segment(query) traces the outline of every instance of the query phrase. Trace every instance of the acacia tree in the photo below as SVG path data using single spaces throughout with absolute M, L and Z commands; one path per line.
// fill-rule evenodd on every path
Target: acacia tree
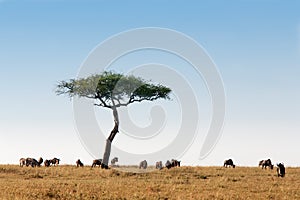
M 114 119 L 114 126 L 107 139 L 102 163 L 102 168 L 108 168 L 108 163 L 111 150 L 111 144 L 116 135 L 119 131 L 119 118 L 117 108 L 137 102 L 148 101 L 153 101 L 159 99 L 170 99 L 169 95 L 171 91 L 171 89 L 165 86 L 158 84 L 152 84 L 138 77 L 132 75 L 126 76 L 122 74 L 110 72 L 104 72 L 101 74 L 93 75 L 86 78 L 75 79 L 71 79 L 68 81 L 60 81 L 57 86 L 56 93 L 58 95 L 66 94 L 70 97 L 78 96 L 79 97 L 83 97 L 95 100 L 95 106 L 107 108 L 112 110 Z

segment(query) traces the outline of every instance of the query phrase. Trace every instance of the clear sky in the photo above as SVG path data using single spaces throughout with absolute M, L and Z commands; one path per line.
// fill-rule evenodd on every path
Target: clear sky
M 0 89 L 2 93 L 0 100 L 0 163 L 18 163 L 19 157 L 38 157 L 51 158 L 55 156 L 61 158 L 64 163 L 73 164 L 79 157 L 85 163 L 89 163 L 93 158 L 82 145 L 76 131 L 73 118 L 72 102 L 67 98 L 55 95 L 54 91 L 57 81 L 76 77 L 80 66 L 89 53 L 101 42 L 113 35 L 133 28 L 150 27 L 159 27 L 173 29 L 192 37 L 205 49 L 217 65 L 224 82 L 226 93 L 226 118 L 222 136 L 212 153 L 203 160 L 198 160 L 199 147 L 192 147 L 188 155 L 182 158 L 184 164 L 219 165 L 227 158 L 231 158 L 239 165 L 257 165 L 259 159 L 271 158 L 275 162 L 282 162 L 290 166 L 300 166 L 299 153 L 300 125 L 300 3 L 295 0 L 248 0 L 214 1 L 133 1 L 76 1 L 0 0 Z

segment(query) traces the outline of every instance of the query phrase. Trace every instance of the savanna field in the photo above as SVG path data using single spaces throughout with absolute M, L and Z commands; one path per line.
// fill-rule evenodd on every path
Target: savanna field
M 55 167 L 20 167 L 17 165 L 0 165 L 0 199 L 290 199 L 300 199 L 300 168 L 286 168 L 287 175 L 283 178 L 277 177 L 276 170 L 263 170 L 257 167 L 238 167 L 234 168 L 214 167 L 185 167 L 157 170 L 149 169 L 150 173 L 138 173 L 141 171 L 136 167 L 121 167 L 118 170 L 114 169 L 104 170 L 96 167 L 91 169 L 89 165 L 82 168 L 78 168 L 74 166 L 63 165 Z

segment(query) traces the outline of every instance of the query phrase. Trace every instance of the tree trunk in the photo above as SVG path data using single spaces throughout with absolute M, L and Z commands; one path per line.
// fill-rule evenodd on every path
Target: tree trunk
M 101 163 L 101 168 L 109 169 L 108 168 L 108 164 L 111 151 L 111 144 L 115 136 L 119 131 L 118 130 L 119 126 L 119 122 L 118 113 L 116 107 L 111 108 L 113 109 L 114 123 L 115 123 L 114 127 L 106 141 L 105 151 L 104 152 L 102 164 Z

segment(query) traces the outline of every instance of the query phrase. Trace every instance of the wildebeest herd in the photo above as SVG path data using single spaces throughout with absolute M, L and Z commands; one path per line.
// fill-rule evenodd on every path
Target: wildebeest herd
M 60 161 L 60 159 L 56 158 L 43 160 L 42 156 L 37 160 L 33 158 L 20 158 L 19 163 L 20 167 L 27 166 L 36 167 L 40 167 L 44 160 L 44 166 L 47 167 L 54 166 L 58 166 Z M 165 164 L 165 166 L 163 166 L 162 161 L 157 161 L 155 164 L 155 168 L 160 170 L 164 168 L 164 167 L 168 169 L 172 168 L 173 167 L 180 167 L 180 163 L 182 162 L 175 159 L 171 159 L 171 161 L 167 160 Z M 263 169 L 267 169 L 268 168 L 272 170 L 274 166 L 271 161 L 271 159 L 265 159 L 267 160 L 263 160 L 259 161 L 259 165 L 257 165 Z M 285 168 L 283 163 L 279 163 L 278 165 L 277 163 L 277 173 L 278 177 L 284 177 L 285 175 Z M 224 161 L 223 167 L 228 168 L 226 167 L 230 167 L 234 168 L 237 166 L 233 163 L 233 159 L 228 159 Z M 98 164 L 99 168 L 102 164 L 102 159 L 94 159 L 92 163 L 91 168 L 96 167 Z M 139 163 L 139 169 L 147 169 L 148 165 L 147 161 L 145 160 L 144 160 Z M 118 158 L 114 157 L 111 161 L 111 167 L 117 167 L 119 166 L 115 164 L 118 162 Z M 76 166 L 79 167 L 84 167 L 84 165 L 80 159 L 79 158 L 76 162 Z
M 24 159 L 26 158 L 20 158 L 19 163 L 20 167 L 23 167 L 24 165 L 28 167 L 28 166 L 35 167 L 40 167 L 42 165 L 43 161 L 44 161 L 45 168 L 46 167 L 50 167 L 52 165 L 57 166 L 59 163 L 60 159 L 56 158 L 51 159 L 47 160 L 46 158 L 45 162 L 42 157 L 39 158 L 39 160 L 33 159 L 35 158 L 31 158 L 27 157 L 29 158 Z
M 18 161 L 20 162 L 19 164 L 22 168 L 25 164 L 28 168 L 28 166 L 36 167 L 37 166 L 41 166 L 42 162 L 43 162 L 43 158 L 40 157 L 38 161 L 36 159 L 32 158 L 28 158 L 24 159 L 26 158 L 22 158 Z
M 173 167 L 180 167 L 180 162 L 182 162 L 174 159 L 170 160 L 172 161 L 167 160 L 165 164 L 165 166 L 168 170 L 169 169 Z M 146 160 L 142 160 L 144 161 L 141 161 L 139 165 L 139 169 L 146 169 L 148 164 L 147 165 L 147 161 Z M 160 170 L 164 168 L 162 162 L 163 161 L 157 161 L 155 165 L 155 168 Z
M 165 166 L 168 170 L 169 169 L 173 167 L 180 167 L 180 161 L 173 159 L 171 161 L 167 160 Z M 138 169 L 147 169 L 148 165 L 148 162 L 145 160 L 144 160 L 140 162 L 138 167 L 140 168 Z M 95 159 L 92 164 L 91 167 L 92 168 L 97 166 L 98 164 L 99 168 L 102 164 L 102 159 Z M 157 170 L 158 169 L 162 169 L 164 168 L 162 162 L 163 161 L 158 161 L 155 166 Z M 118 166 L 114 163 L 118 162 L 118 158 L 116 157 L 111 160 L 111 165 L 112 167 L 116 167 Z M 76 161 L 77 167 L 78 165 Z M 83 164 L 82 165 L 83 167 Z
M 263 160 L 259 161 L 259 165 L 257 165 L 263 169 L 265 169 L 270 168 L 268 169 L 273 170 L 274 166 L 271 161 L 271 159 L 265 159 L 267 160 Z M 278 177 L 284 177 L 285 175 L 285 168 L 283 163 L 279 163 L 278 165 L 277 163 L 277 171 L 276 169 Z M 224 161 L 224 165 L 223 166 L 227 168 L 229 166 L 230 168 L 230 166 L 234 168 L 235 168 L 235 164 L 234 166 L 232 159 L 229 159 Z

